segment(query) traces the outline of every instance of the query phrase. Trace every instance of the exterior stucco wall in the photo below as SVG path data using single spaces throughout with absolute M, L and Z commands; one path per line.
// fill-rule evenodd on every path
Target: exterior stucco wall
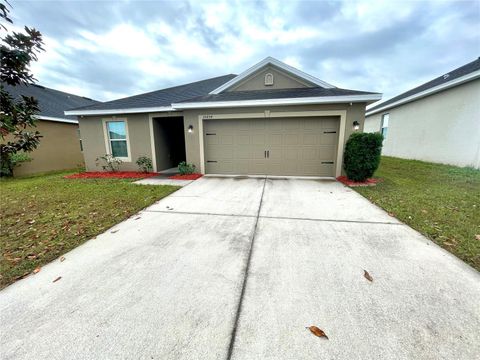
M 463 166 L 472 166 L 480 169 L 480 80 L 476 80 L 439 93 L 369 116 L 365 124 L 365 131 L 375 132 L 380 130 L 382 114 L 389 113 L 389 124 L 387 136 L 384 142 L 383 155 Z
M 75 168 L 83 166 L 83 156 L 80 147 L 78 132 L 78 125 L 44 120 L 40 120 L 32 131 L 38 130 L 43 137 L 37 149 L 28 154 L 33 161 L 24 163 L 19 167 L 14 169 L 15 176 L 25 175 L 42 172 Z
M 87 171 L 102 171 L 101 166 L 96 166 L 96 158 L 110 152 L 109 148 L 107 148 L 108 142 L 104 141 L 106 132 L 104 121 L 121 120 L 127 120 L 127 126 L 130 162 L 124 161 L 120 166 L 120 170 L 125 171 L 135 171 L 139 169 L 135 162 L 140 156 L 147 156 L 153 160 L 151 142 L 150 122 L 148 114 L 127 114 L 127 115 L 84 117 L 79 118 L 80 131 L 84 149 L 85 166 Z
M 267 111 L 276 112 L 309 111 L 323 111 L 346 110 L 345 134 L 344 141 L 341 145 L 344 148 L 346 142 L 353 131 L 353 122 L 357 120 L 360 124 L 360 131 L 362 131 L 365 117 L 365 103 L 355 103 L 353 104 L 338 104 L 316 105 L 292 106 L 241 108 L 211 109 L 193 110 L 188 110 L 184 111 L 184 128 L 188 129 L 189 125 L 193 125 L 194 129 L 193 133 L 189 133 L 185 131 L 186 154 L 187 162 L 192 163 L 199 169 L 201 168 L 200 151 L 200 135 L 198 130 L 200 125 L 200 116 L 207 115 L 254 113 Z
M 287 74 L 271 66 L 266 66 L 242 81 L 242 82 L 227 91 L 238 91 L 261 90 L 277 89 L 296 88 L 312 87 L 302 80 L 291 75 L 287 75 Z M 273 85 L 265 86 L 265 75 L 270 72 L 273 76 Z

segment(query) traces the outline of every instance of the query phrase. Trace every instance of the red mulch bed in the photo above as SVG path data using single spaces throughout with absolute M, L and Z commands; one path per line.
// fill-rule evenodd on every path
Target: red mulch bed
M 196 180 L 203 176 L 202 174 L 190 174 L 186 175 L 175 175 L 168 177 L 169 179 L 184 180 Z
M 355 187 L 356 186 L 374 186 L 378 183 L 382 181 L 382 179 L 376 178 L 370 178 L 363 182 L 357 182 L 349 179 L 345 176 L 339 176 L 341 177 L 337 177 L 337 180 L 347 186 Z
M 65 176 L 64 178 L 71 179 L 81 179 L 102 178 L 106 178 L 129 179 L 133 179 L 138 178 L 138 179 L 151 177 L 160 175 L 158 173 L 150 172 L 152 173 L 137 172 L 133 172 L 119 171 L 117 172 L 83 172 Z

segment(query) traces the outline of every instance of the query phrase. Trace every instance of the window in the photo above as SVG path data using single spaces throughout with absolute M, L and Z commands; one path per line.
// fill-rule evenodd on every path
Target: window
M 77 135 L 79 139 L 80 149 L 83 153 L 83 145 L 81 135 L 80 130 L 81 129 L 77 128 Z
M 265 76 L 265 86 L 269 86 L 273 85 L 273 74 L 269 73 L 268 72 Z
M 389 113 L 387 113 L 382 115 L 381 130 L 381 134 L 383 135 L 384 139 L 386 139 L 388 130 L 389 117 Z
M 128 158 L 127 134 L 126 125 L 126 121 L 107 121 L 106 124 L 108 136 L 108 140 L 112 156 L 120 158 Z

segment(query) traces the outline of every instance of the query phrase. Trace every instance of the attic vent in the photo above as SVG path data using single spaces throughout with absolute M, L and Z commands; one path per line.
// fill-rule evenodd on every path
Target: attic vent
M 450 75 L 449 74 L 445 74 L 444 76 L 443 74 L 443 79 L 447 79 Z
M 273 81 L 273 74 L 269 73 L 268 72 L 265 76 L 265 86 L 272 86 L 274 82 Z

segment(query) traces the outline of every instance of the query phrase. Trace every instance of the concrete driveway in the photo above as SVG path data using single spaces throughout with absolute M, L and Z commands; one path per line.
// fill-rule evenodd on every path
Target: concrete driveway
M 66 260 L 52 262 L 36 275 L 20 281 L 0 292 L 0 359 L 422 359 L 475 359 L 480 353 L 480 274 L 341 184 L 332 181 L 250 178 L 203 178 L 185 187 L 103 234 L 65 255 Z M 329 340 L 314 337 L 305 327 L 315 324 L 327 333 Z M 373 283 L 364 279 L 364 269 L 372 275 Z

